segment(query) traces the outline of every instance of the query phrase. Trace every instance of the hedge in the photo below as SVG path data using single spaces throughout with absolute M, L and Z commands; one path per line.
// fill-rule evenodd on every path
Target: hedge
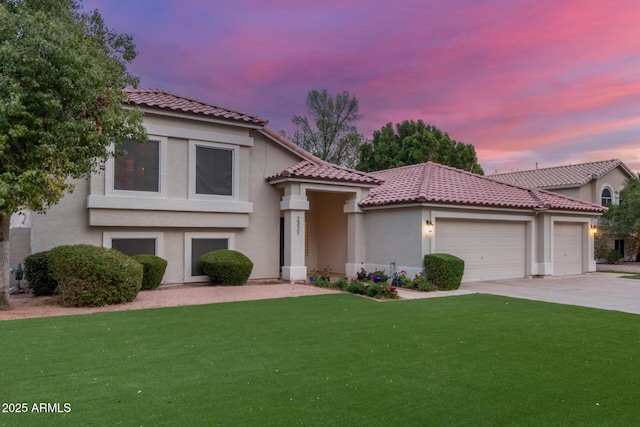
M 143 266 L 142 290 L 152 290 L 157 288 L 160 284 L 165 273 L 167 265 L 167 261 L 157 256 L 148 254 L 142 254 L 131 257 Z
M 57 284 L 55 280 L 53 280 L 50 274 L 48 258 L 47 252 L 40 252 L 28 256 L 24 258 L 24 277 L 26 284 L 26 286 L 34 297 L 41 296 L 47 296 L 54 295 L 56 290 Z
M 63 305 L 72 306 L 101 306 L 120 303 L 129 302 L 135 299 L 141 287 L 143 275 L 143 269 L 142 265 L 130 257 L 116 250 L 107 248 L 88 245 L 67 245 L 54 248 L 48 253 L 49 265 L 52 278 L 57 281 L 59 294 Z
M 424 264 L 426 279 L 431 282 L 440 290 L 454 290 L 459 288 L 464 271 L 464 261 L 456 256 L 448 254 L 431 254 L 424 257 Z
M 242 253 L 232 250 L 223 249 L 210 252 L 202 255 L 199 261 L 203 270 L 210 280 L 211 284 L 216 285 L 242 285 L 246 283 L 251 273 L 253 266 L 252 261 Z

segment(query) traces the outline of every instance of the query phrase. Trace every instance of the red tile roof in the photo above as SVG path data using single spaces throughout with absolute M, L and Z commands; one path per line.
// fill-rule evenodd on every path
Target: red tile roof
M 304 160 L 286 169 L 278 174 L 267 178 L 268 182 L 272 182 L 288 178 L 306 179 L 337 182 L 354 183 L 368 185 L 378 185 L 383 182 L 369 174 L 351 169 L 334 165 L 324 162 L 324 164 L 315 164 L 309 160 Z
M 194 114 L 204 116 L 237 121 L 261 126 L 265 126 L 268 122 L 267 120 L 256 116 L 221 107 L 206 103 L 183 96 L 156 89 L 133 89 L 129 88 L 124 90 L 129 98 L 131 104 L 141 107 L 146 107 Z
M 496 181 L 479 175 L 431 162 L 370 173 L 368 174 L 385 182 L 370 191 L 370 196 L 359 204 L 365 207 L 412 203 L 428 203 L 542 210 L 549 209 L 557 209 L 603 213 L 607 208 L 539 189 L 529 189 Z
M 537 188 L 550 189 L 580 187 L 593 180 L 601 177 L 608 173 L 615 168 L 620 167 L 626 172 L 628 176 L 632 175 L 631 170 L 620 160 L 615 159 L 610 160 L 553 167 L 499 174 L 489 175 L 488 177 L 499 181 L 530 188 Z

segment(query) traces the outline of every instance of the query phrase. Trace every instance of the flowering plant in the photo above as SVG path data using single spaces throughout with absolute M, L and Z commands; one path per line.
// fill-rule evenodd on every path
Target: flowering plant
M 401 270 L 398 277 L 399 285 L 402 286 L 406 287 L 407 286 L 411 283 L 410 279 L 407 277 L 407 273 L 405 270 Z
M 423 272 L 419 272 L 421 273 L 416 274 L 414 280 L 413 279 L 413 283 L 415 286 L 419 286 L 426 281 L 426 277 L 425 279 Z
M 320 276 L 321 281 L 322 280 L 329 281 L 330 279 L 331 267 L 328 265 L 327 265 L 322 272 Z

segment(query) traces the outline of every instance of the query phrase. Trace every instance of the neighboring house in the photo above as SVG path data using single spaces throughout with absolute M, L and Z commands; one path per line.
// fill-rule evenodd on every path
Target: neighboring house
M 63 244 L 85 243 L 116 248 L 128 254 L 151 253 L 169 260 L 163 283 L 206 281 L 197 259 L 208 251 L 223 248 L 240 250 L 255 263 L 251 279 L 306 280 L 309 271 L 330 266 L 333 272 L 353 277 L 360 268 L 389 270 L 390 262 L 412 274 L 421 271 L 424 255 L 436 252 L 448 252 L 466 260 L 464 281 L 549 275 L 578 274 L 594 270 L 592 224 L 605 210 L 601 206 L 541 190 L 523 188 L 437 164 L 428 163 L 372 173 L 360 172 L 323 162 L 267 128 L 264 119 L 158 90 L 127 90 L 132 105 L 142 110 L 150 141 L 143 146 L 125 142 L 126 155 L 107 161 L 103 170 L 77 182 L 76 190 L 43 215 L 31 215 L 30 252 L 39 252 Z
M 538 188 L 547 190 L 604 206 L 615 205 L 619 204 L 619 194 L 626 184 L 627 180 L 635 175 L 621 160 L 613 159 L 609 160 L 513 172 L 492 175 L 488 177 L 503 182 L 530 188 Z M 609 238 L 609 244 L 625 256 L 625 239 L 619 236 Z

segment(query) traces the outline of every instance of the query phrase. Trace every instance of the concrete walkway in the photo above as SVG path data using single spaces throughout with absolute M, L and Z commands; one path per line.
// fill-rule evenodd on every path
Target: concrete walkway
M 460 295 L 474 293 L 490 294 L 571 305 L 581 306 L 640 314 L 640 280 L 626 279 L 620 278 L 620 274 L 612 273 L 591 273 L 583 275 L 558 277 L 503 280 L 488 282 L 463 283 L 458 291 L 424 293 L 416 291 L 401 290 L 399 297 L 409 299 L 431 297 Z

